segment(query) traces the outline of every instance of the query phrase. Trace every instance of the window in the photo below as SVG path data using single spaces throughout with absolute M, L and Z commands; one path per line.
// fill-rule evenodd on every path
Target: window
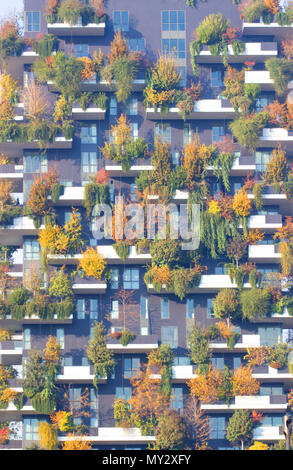
M 115 192 L 115 185 L 114 180 L 110 180 L 110 201 L 113 202 L 114 202 Z
M 192 142 L 192 130 L 190 124 L 184 124 L 183 135 L 183 146 L 185 146 Z
M 23 439 L 26 440 L 39 440 L 38 428 L 39 426 L 40 421 L 44 421 L 44 419 L 32 418 L 23 417 L 24 429 L 24 434 Z
M 169 301 L 165 299 L 161 299 L 161 319 L 169 319 Z
M 186 356 L 175 356 L 173 361 L 173 365 L 185 366 L 190 365 L 191 361 L 190 362 L 190 357 Z
M 120 398 L 127 401 L 128 400 L 130 400 L 131 396 L 131 387 L 116 387 L 116 399 L 118 399 Z
M 36 260 L 40 258 L 40 246 L 38 240 L 32 239 L 25 239 L 24 242 L 24 259 L 27 260 Z
M 28 350 L 31 349 L 31 332 L 30 328 L 24 328 L 23 333 L 23 348 Z
M 275 384 L 261 384 L 259 392 L 259 395 L 266 396 L 279 395 L 283 395 L 284 393 L 283 389 L 283 385 Z
M 56 336 L 62 350 L 65 346 L 65 341 L 64 328 L 57 328 L 56 331 Z
M 48 170 L 48 164 L 47 155 L 31 154 L 29 155 L 24 155 L 24 172 L 29 173 L 46 173 Z
M 233 359 L 233 369 L 235 370 L 239 368 L 240 366 L 241 368 L 241 357 L 239 356 L 234 356 Z
M 138 123 L 130 123 L 131 130 L 131 134 L 132 136 L 134 141 L 136 141 L 138 138 Z
M 180 74 L 180 79 L 179 84 L 181 87 L 185 87 L 186 85 L 187 80 L 187 76 L 186 67 L 184 66 L 178 66 L 178 71 Z
M 111 317 L 111 319 L 118 319 L 119 317 L 119 304 L 118 300 L 112 300 Z
M 40 12 L 31 12 L 27 11 L 29 12 L 25 12 L 25 23 L 26 31 L 29 32 L 39 32 L 40 30 Z
M 235 194 L 241 189 L 242 185 L 242 183 L 240 182 L 234 182 L 232 185 L 232 190 L 233 194 Z
M 224 439 L 225 437 L 226 430 L 225 429 L 225 417 L 216 416 L 214 417 L 209 417 L 210 439 Z
M 76 58 L 84 57 L 88 57 L 89 55 L 89 48 L 88 44 L 84 43 L 80 44 L 74 44 L 74 54 Z
M 85 319 L 85 299 L 78 299 L 77 302 L 77 318 L 80 319 Z
M 213 126 L 212 129 L 212 143 L 219 142 L 217 141 L 222 141 L 225 135 L 225 130 L 224 126 Z
M 184 39 L 162 39 L 162 50 L 163 54 L 168 56 L 169 55 L 175 58 L 180 59 L 185 59 L 186 57 L 186 43 Z
M 98 319 L 98 300 L 96 299 L 90 299 L 90 305 L 89 303 L 90 313 L 90 319 Z
M 165 344 L 169 344 L 171 348 L 177 348 L 178 346 L 178 328 L 175 326 L 165 326 L 161 327 L 161 342 Z
M 135 268 L 126 268 L 123 273 L 123 285 L 124 289 L 139 289 L 139 269 Z
M 136 116 L 138 113 L 138 102 L 137 98 L 130 98 L 127 103 L 126 106 L 126 112 L 128 116 Z
M 97 171 L 97 153 L 95 152 L 83 152 L 81 153 L 82 167 L 82 173 L 91 174 L 95 174 Z
M 275 415 L 271 416 L 266 416 L 262 418 L 261 425 L 264 426 L 283 426 L 283 416 L 279 415 Z
M 167 123 L 156 123 L 155 126 L 155 137 L 158 137 L 170 144 L 171 144 L 171 128 L 169 124 Z
M 136 202 L 137 200 L 137 185 L 135 183 L 131 183 L 130 186 L 130 199 L 132 202 Z
M 184 11 L 162 11 L 162 31 L 185 31 L 185 16 Z
M 119 269 L 117 268 L 112 268 L 111 273 L 111 289 L 118 289 L 119 285 Z
M 260 345 L 263 346 L 272 346 L 278 343 L 281 339 L 281 328 L 278 326 L 268 326 L 266 327 L 258 327 L 258 333 L 260 336 Z
M 132 38 L 127 40 L 129 50 L 135 52 L 145 52 L 146 47 L 145 44 L 145 39 L 143 38 Z
M 148 298 L 143 296 L 141 296 L 140 299 L 140 331 L 141 335 L 148 335 L 149 328 L 148 327 Z
M 90 124 L 92 125 L 82 126 L 81 129 L 81 143 L 84 144 L 97 144 L 97 129 L 95 124 Z
M 67 356 L 62 358 L 61 357 L 61 362 L 63 365 L 64 366 L 69 367 L 73 366 L 73 360 L 72 356 Z
M 211 71 L 211 86 L 214 87 L 221 87 L 224 85 L 223 82 L 223 70 L 213 69 Z
M 187 299 L 186 304 L 186 318 L 189 319 L 193 319 L 194 317 L 194 299 Z
M 224 358 L 222 357 L 212 357 L 211 361 L 212 365 L 212 368 L 223 369 L 224 367 Z
M 32 81 L 32 80 L 36 81 L 37 79 L 37 77 L 35 73 L 33 72 L 31 64 L 24 64 L 24 70 L 23 81 L 24 87 L 27 87 Z
M 257 171 L 261 172 L 266 170 L 267 165 L 269 162 L 272 156 L 272 153 L 267 151 L 256 151 L 255 154 L 256 171 Z
M 109 110 L 110 116 L 116 116 L 117 114 L 117 101 L 115 97 L 111 97 L 110 101 Z
M 118 31 L 118 30 L 126 32 L 129 31 L 129 15 L 128 11 L 114 11 L 113 14 L 113 23 L 114 31 Z
M 214 318 L 213 307 L 213 302 L 214 298 L 207 298 L 207 318 Z
M 269 105 L 273 100 L 274 99 L 272 94 L 264 94 L 264 93 L 260 95 L 262 96 L 258 96 L 255 101 L 255 106 L 256 112 L 258 112 L 263 111 L 265 107 Z
M 180 412 L 182 409 L 183 411 L 183 392 L 182 388 L 176 388 L 172 387 L 171 392 L 171 400 L 170 404 L 171 408 L 172 408 Z
M 124 378 L 130 378 L 137 375 L 140 369 L 140 359 L 138 358 L 124 358 Z
M 173 165 L 178 166 L 180 165 L 180 153 L 177 151 L 171 153 L 172 159 L 172 161 Z

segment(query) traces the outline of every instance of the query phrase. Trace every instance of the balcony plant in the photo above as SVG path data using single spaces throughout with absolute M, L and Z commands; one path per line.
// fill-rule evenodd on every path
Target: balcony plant
M 223 395 L 224 380 L 224 376 L 222 372 L 217 369 L 213 369 L 210 364 L 207 369 L 201 372 L 197 377 L 192 379 L 187 382 L 188 388 L 189 386 L 191 396 L 197 398 L 200 402 L 205 403 L 213 403 L 219 400 Z
M 239 299 L 237 293 L 234 289 L 222 289 L 217 295 L 213 302 L 213 307 L 214 315 L 218 318 L 222 319 L 226 319 L 228 328 L 230 326 L 230 320 L 238 315 Z
M 271 295 L 267 289 L 252 288 L 248 290 L 243 290 L 240 294 L 240 303 L 242 311 L 242 315 L 243 319 L 254 320 L 252 319 L 265 317 L 271 312 Z
M 234 444 L 241 443 L 241 449 L 244 450 L 244 446 L 252 440 L 253 434 L 253 422 L 250 415 L 249 411 L 245 410 L 236 410 L 232 416 L 229 420 L 228 425 L 226 431 L 226 439 L 230 442 Z
M 20 56 L 24 49 L 25 45 L 22 37 L 20 31 L 20 25 L 17 16 L 13 16 L 5 19 L 1 22 L 0 29 L 0 56 L 3 60 L 8 56 L 16 56 L 14 55 Z
M 43 421 L 39 423 L 38 428 L 38 434 L 41 446 L 43 450 L 57 450 L 58 446 L 58 431 L 55 426 L 47 422 Z
M 285 58 L 272 58 L 265 61 L 265 66 L 274 82 L 275 92 L 276 90 L 277 95 L 282 95 L 286 91 L 288 82 L 293 79 L 293 70 L 292 61 Z
M 225 89 L 222 95 L 226 98 L 229 99 L 234 109 L 238 112 L 242 112 L 246 114 L 253 110 L 256 98 L 260 94 L 261 90 L 259 84 L 245 84 L 245 68 L 239 71 L 239 70 L 228 65 L 226 74 L 224 80 Z
M 277 369 L 281 368 L 287 365 L 288 361 L 288 355 L 290 351 L 290 346 L 286 343 L 279 343 L 274 346 L 270 348 L 269 347 L 267 361 L 270 367 Z
M 123 113 L 117 121 L 117 125 L 112 125 L 110 130 L 112 138 L 112 142 L 105 142 L 104 148 L 101 148 L 104 158 L 108 158 L 121 163 L 122 169 L 123 171 L 127 171 L 130 169 L 131 165 L 136 158 L 144 158 L 147 152 L 148 147 L 143 138 L 138 138 L 135 140 L 131 135 L 131 127 L 125 115 Z
M 8 181 L 1 181 L 0 184 L 0 226 L 4 227 L 12 223 L 14 218 L 20 215 L 21 211 L 21 207 L 18 205 L 16 205 L 16 201 L 12 197 L 11 193 L 13 189 L 13 184 Z
M 110 200 L 110 191 L 109 189 L 108 178 L 106 178 L 105 182 L 98 182 L 97 179 L 98 174 L 96 177 L 91 179 L 89 183 L 86 184 L 84 191 L 84 199 L 83 203 L 86 210 L 86 214 L 89 219 L 96 204 L 109 204 Z
M 94 385 L 96 389 L 98 386 L 98 379 L 101 377 L 108 377 L 112 370 L 115 365 L 115 361 L 113 357 L 113 352 L 107 348 L 106 343 L 106 331 L 105 327 L 102 322 L 99 323 L 95 322 L 93 328 L 93 339 L 89 341 L 87 349 L 87 356 L 88 358 L 94 366 Z
M 229 127 L 234 137 L 238 142 L 241 145 L 250 149 L 251 150 L 255 149 L 259 138 L 268 122 L 268 117 L 269 117 L 267 112 L 260 112 L 258 113 L 254 113 L 245 116 L 241 116 L 230 123 Z
M 93 247 L 88 247 L 84 253 L 82 253 L 82 257 L 79 262 L 79 267 L 84 275 L 88 277 L 93 277 L 98 280 L 101 280 L 106 267 L 106 262 L 103 257 L 99 254 L 98 249 L 94 249 Z
M 155 443 L 153 447 L 154 450 L 179 450 L 183 448 L 185 440 L 187 439 L 187 428 L 185 423 L 183 419 L 176 410 L 172 409 L 164 412 L 158 419 L 158 423 L 155 429 L 154 434 L 156 439 Z
M 57 52 L 59 48 L 59 39 L 54 36 L 50 34 L 43 36 L 41 39 L 36 41 L 33 46 L 33 50 L 40 56 L 44 58 L 51 56 L 53 52 Z
M 203 365 L 209 365 L 212 354 L 209 348 L 209 341 L 206 335 L 205 331 L 199 324 L 195 324 L 190 330 L 188 337 L 188 348 L 190 349 L 189 354 L 192 362 L 198 366 L 199 370 L 201 369 Z

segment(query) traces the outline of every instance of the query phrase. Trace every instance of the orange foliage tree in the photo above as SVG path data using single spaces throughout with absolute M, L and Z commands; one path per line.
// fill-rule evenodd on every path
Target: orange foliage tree
M 79 262 L 79 266 L 80 268 L 86 276 L 91 276 L 98 280 L 101 279 L 106 266 L 106 262 L 104 258 L 99 254 L 98 250 L 92 247 L 88 247 L 84 253 L 82 253 L 82 257 Z
M 234 396 L 239 395 L 254 395 L 258 394 L 260 388 L 260 384 L 256 379 L 252 377 L 251 367 L 247 366 L 242 366 L 234 371 L 234 373 L 231 379 L 232 387 L 232 391 Z
M 46 346 L 43 352 L 44 356 L 44 360 L 48 363 L 55 364 L 59 363 L 59 362 L 61 358 L 61 347 L 56 337 L 50 335 L 46 344 Z
M 89 440 L 83 439 L 83 437 L 82 436 L 78 436 L 74 434 L 70 434 L 67 436 L 70 440 L 65 441 L 62 445 L 62 450 L 69 451 L 76 451 L 81 450 L 79 451 L 91 450 L 92 448 L 92 444 Z
M 224 382 L 223 376 L 220 370 L 214 369 L 210 366 L 208 372 L 202 373 L 197 377 L 190 380 L 187 384 L 189 387 L 191 396 L 196 398 L 204 403 L 211 403 L 217 401 L 222 394 Z

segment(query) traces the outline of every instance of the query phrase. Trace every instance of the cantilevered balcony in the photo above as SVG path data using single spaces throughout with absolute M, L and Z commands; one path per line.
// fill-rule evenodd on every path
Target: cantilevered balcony
M 233 349 L 229 348 L 227 344 L 227 341 L 223 339 L 215 341 L 210 343 L 209 346 L 214 352 L 229 352 L 229 351 L 233 352 L 237 351 L 238 352 L 246 352 L 247 348 L 251 348 L 260 347 L 260 335 L 256 334 L 242 334 L 237 340 L 235 344 Z
M 258 142 L 258 147 L 274 147 L 282 143 L 282 148 L 289 150 L 293 149 L 293 131 L 282 128 L 264 128 Z
M 95 376 L 94 372 L 94 368 L 93 364 L 88 366 L 62 366 L 57 376 L 58 383 L 73 383 L 77 384 L 88 383 L 92 383 Z M 102 384 L 106 383 L 107 377 L 98 379 L 98 383 Z
M 151 261 L 151 255 L 147 253 L 145 254 L 138 254 L 135 247 L 131 246 L 129 251 L 129 255 L 125 260 L 121 260 L 117 253 L 112 245 L 99 245 L 98 250 L 99 254 L 110 264 L 119 264 L 123 263 L 130 264 L 144 264 Z M 48 260 L 50 264 L 58 265 L 69 264 L 73 265 L 78 263 L 82 256 L 81 254 L 72 255 L 48 255 Z
M 80 90 L 84 92 L 114 92 L 117 90 L 117 86 L 114 81 L 110 83 L 104 80 L 97 80 L 95 75 L 92 79 L 85 80 L 80 83 Z M 141 91 L 145 88 L 146 84 L 146 80 L 143 78 L 133 79 L 131 90 L 133 92 Z M 54 81 L 50 80 L 46 83 L 50 92 L 57 92 L 58 90 Z
M 253 229 L 251 228 L 258 229 L 270 232 L 282 227 L 282 215 L 280 214 L 267 214 L 265 215 L 251 215 L 249 218 L 248 224 L 248 228 Z
M 123 346 L 117 339 L 112 338 L 108 335 L 107 342 L 107 348 L 111 350 L 115 353 L 123 353 L 127 352 L 132 353 L 145 353 L 149 352 L 154 349 L 158 348 L 158 335 L 137 335 L 127 346 Z
M 26 216 L 21 216 L 13 219 L 12 224 L 0 229 L 0 243 L 5 245 L 12 246 L 22 245 L 23 236 L 29 236 L 38 234 L 38 229 L 35 227 L 32 219 Z M 42 224 L 40 228 L 45 228 Z
M 274 82 L 272 78 L 270 76 L 270 72 L 266 70 L 257 71 L 251 70 L 247 71 L 245 71 L 245 84 L 256 84 L 260 86 L 262 91 L 269 91 L 274 90 Z
M 278 46 L 276 42 L 245 42 L 245 51 L 238 55 L 234 55 L 233 50 L 231 45 L 228 45 L 228 63 L 240 63 L 248 61 L 260 62 L 264 62 L 268 58 L 277 57 L 278 53 Z M 195 58 L 198 63 L 221 63 L 223 59 L 222 55 L 212 55 L 208 47 L 209 46 L 204 46 L 199 55 L 198 54 Z
M 82 109 L 79 104 L 74 104 L 72 108 L 72 118 L 76 120 L 105 120 L 106 110 L 102 109 L 93 104 L 89 105 L 85 110 Z
M 22 334 L 12 335 L 11 339 L 4 341 L 0 341 L 0 364 L 5 365 L 9 365 L 21 363 L 22 359 L 23 350 L 22 343 Z
M 197 377 L 197 375 L 195 372 L 196 367 L 193 365 L 175 365 L 177 366 L 172 366 L 172 382 L 177 383 L 183 383 L 193 378 Z
M 146 444 L 155 441 L 155 436 L 146 436 L 142 435 L 139 428 L 132 428 L 110 427 L 97 427 L 94 433 L 92 430 L 89 436 L 79 436 L 78 438 L 85 441 L 89 441 L 93 444 L 98 444 L 121 445 L 125 444 L 129 445 L 134 444 Z M 76 439 L 78 437 L 70 436 L 60 436 L 58 439 L 59 442 L 62 442 Z
M 291 34 L 293 30 L 293 23 L 289 25 L 281 25 L 277 22 L 265 23 L 261 20 L 258 22 L 243 22 L 242 28 L 243 34 L 247 35 L 258 36 L 256 35 L 263 36 L 270 35 L 272 36 L 279 33 Z
M 105 294 L 107 287 L 107 283 L 104 281 L 99 281 L 93 278 L 81 277 L 80 275 L 76 275 L 74 279 L 73 286 L 72 284 L 73 292 L 76 294 Z
M 242 156 L 235 158 L 230 173 L 231 176 L 246 176 L 248 172 L 253 172 L 256 170 L 255 157 L 253 156 Z M 209 175 L 214 173 L 214 167 L 208 165 L 207 170 L 207 171 Z
M 194 109 L 191 114 L 187 115 L 187 120 L 198 119 L 233 119 L 235 116 L 235 111 L 232 106 L 229 100 L 211 99 L 204 99 L 195 102 Z M 170 107 L 167 112 L 161 112 L 159 108 L 155 110 L 154 108 L 147 108 L 146 112 L 147 116 L 147 119 L 154 120 L 179 120 L 183 119 L 182 115 L 179 113 L 179 109 L 176 107 Z
M 235 410 L 243 409 L 252 410 L 257 410 L 267 412 L 285 412 L 287 408 L 287 395 L 273 395 L 269 396 L 263 395 L 256 395 L 254 396 L 237 396 L 230 401 L 228 406 L 224 400 L 213 404 L 201 404 L 201 409 L 207 411 L 220 412 L 224 411 L 228 411 L 232 412 Z
M 105 169 L 109 175 L 109 176 L 116 177 L 120 176 L 127 177 L 134 177 L 139 176 L 139 174 L 143 171 L 152 171 L 153 167 L 149 161 L 139 159 L 138 158 L 133 165 L 131 165 L 130 169 L 126 171 L 123 171 L 122 166 L 112 161 L 107 161 L 105 165 Z
M 278 441 L 280 440 L 285 439 L 283 432 L 282 427 L 278 426 L 257 426 L 253 431 L 253 440 L 262 441 Z
M 287 366 L 277 369 L 278 368 L 273 368 L 267 365 L 260 366 L 254 366 L 252 369 L 252 376 L 262 382 L 272 383 L 273 382 L 282 383 L 286 382 L 287 384 L 292 382 L 293 376 L 289 371 Z
M 21 181 L 23 178 L 23 165 L 6 164 L 4 165 L 0 165 L 0 179 L 5 179 L 13 181 Z
M 279 251 L 279 244 L 257 244 L 255 245 L 249 245 L 248 250 L 248 255 L 249 261 L 253 262 L 264 263 L 279 263 L 281 259 L 281 254 Z
M 104 36 L 106 26 L 106 22 L 96 23 L 90 23 L 84 26 L 81 22 L 73 25 L 66 23 L 47 23 L 48 33 L 57 36 L 63 36 L 61 37 L 68 36 L 72 37 L 85 36 L 83 37 L 90 36 Z
M 186 203 L 188 199 L 189 194 L 188 191 L 176 190 L 174 195 L 172 197 L 171 202 L 177 203 L 184 202 Z M 155 201 L 159 200 L 159 196 L 157 195 L 148 195 L 148 200 L 151 201 Z

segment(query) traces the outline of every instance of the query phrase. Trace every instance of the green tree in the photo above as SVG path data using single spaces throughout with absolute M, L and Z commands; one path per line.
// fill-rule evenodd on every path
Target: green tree
M 233 289 L 228 289 L 228 288 L 220 291 L 217 295 L 213 302 L 213 307 L 214 315 L 218 318 L 227 320 L 227 324 L 229 327 L 231 317 L 233 317 L 237 314 L 239 303 L 237 292 Z
M 93 363 L 95 372 L 94 385 L 97 389 L 97 382 L 99 377 L 106 377 L 110 374 L 113 369 L 115 362 L 113 358 L 113 352 L 107 348 L 106 341 L 106 329 L 103 322 L 95 322 L 93 326 L 93 339 L 88 342 L 87 352 L 87 356 L 89 360 Z
M 72 298 L 73 294 L 72 287 L 72 281 L 69 276 L 69 275 L 64 272 L 65 267 L 63 266 L 59 271 L 55 270 L 55 272 L 52 276 L 50 280 L 49 293 L 51 296 L 55 297 L 61 301 Z
M 244 450 L 244 445 L 252 440 L 253 434 L 253 423 L 249 413 L 247 410 L 236 410 L 230 419 L 227 426 L 226 435 L 226 439 L 230 442 L 234 444 L 241 444 L 241 449 Z
M 155 435 L 156 439 L 155 448 L 161 450 L 179 450 L 183 448 L 184 444 L 187 434 L 186 426 L 182 417 L 178 413 L 175 409 L 169 409 L 162 414 L 158 419 L 158 423 L 155 429 Z
M 190 349 L 189 355 L 193 363 L 198 364 L 196 365 L 208 364 L 210 360 L 211 356 L 211 352 L 209 349 L 209 341 L 205 334 L 205 329 L 201 328 L 199 324 L 195 324 L 191 329 L 189 333 L 188 340 L 188 346 Z
M 270 313 L 271 307 L 271 295 L 269 291 L 265 289 L 252 288 L 252 289 L 241 292 L 240 297 L 240 301 L 242 312 L 243 318 L 250 320 L 257 318 L 262 318 L 266 316 Z
M 41 353 L 37 351 L 30 351 L 27 359 L 24 365 L 24 378 L 22 382 L 24 394 L 30 399 L 38 393 L 41 392 L 45 384 L 45 376 L 46 366 L 43 360 Z

